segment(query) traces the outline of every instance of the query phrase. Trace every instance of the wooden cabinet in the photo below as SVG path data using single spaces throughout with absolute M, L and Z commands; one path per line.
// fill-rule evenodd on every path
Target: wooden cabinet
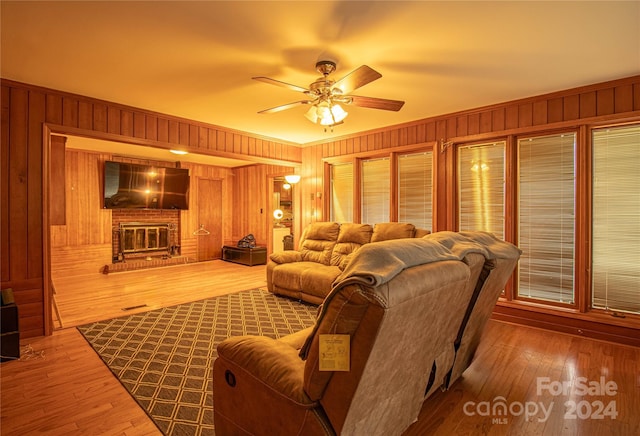
M 266 264 L 266 248 L 264 247 L 245 248 L 230 246 L 223 246 L 222 253 L 222 259 L 226 261 L 237 263 L 249 266 L 260 265 Z

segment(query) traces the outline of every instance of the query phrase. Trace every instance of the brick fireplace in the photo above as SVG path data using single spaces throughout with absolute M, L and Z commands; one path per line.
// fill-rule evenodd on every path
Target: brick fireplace
M 112 262 L 116 263 L 131 259 L 166 258 L 180 254 L 180 233 L 179 229 L 180 217 L 180 211 L 166 210 L 124 210 L 112 210 L 112 222 L 113 226 L 112 241 Z

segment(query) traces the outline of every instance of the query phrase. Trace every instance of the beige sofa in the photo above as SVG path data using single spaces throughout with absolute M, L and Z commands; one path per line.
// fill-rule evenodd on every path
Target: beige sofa
M 366 224 L 327 222 L 315 222 L 306 227 L 299 241 L 299 249 L 272 253 L 267 266 L 267 287 L 270 292 L 309 302 L 315 304 L 320 304 L 329 293 L 334 280 L 340 275 L 354 253 L 365 244 L 396 239 L 422 237 L 430 232 L 416 228 L 413 224 L 392 222 L 388 223 L 378 223 L 373 226 Z
M 245 434 L 260 435 L 401 435 L 417 418 L 425 399 L 438 389 L 447 389 L 470 364 L 481 334 L 501 291 L 516 265 L 521 252 L 516 247 L 484 233 L 464 233 L 442 232 L 416 239 L 390 240 L 362 246 L 354 254 L 323 303 L 315 326 L 281 339 L 251 336 L 229 338 L 219 345 L 213 373 L 214 418 L 216 434 L 220 436 Z M 347 355 L 348 370 L 327 370 L 337 352 Z M 347 340 L 335 348 L 323 348 L 322 341 L 334 341 L 335 335 Z

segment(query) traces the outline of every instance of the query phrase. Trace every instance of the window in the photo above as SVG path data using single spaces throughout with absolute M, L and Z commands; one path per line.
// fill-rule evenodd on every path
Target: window
M 504 239 L 504 224 L 505 174 L 504 170 L 505 152 L 505 141 L 494 143 L 458 147 L 458 230 L 475 230 L 491 232 L 500 239 Z
M 353 164 L 349 163 L 344 164 L 337 164 L 331 165 L 331 203 L 330 212 L 331 220 L 337 222 L 353 222 Z
M 566 303 L 574 303 L 574 255 L 575 189 L 575 151 L 576 137 L 575 133 L 520 139 L 518 143 L 519 178 L 518 183 L 518 223 L 519 247 L 523 252 L 519 263 L 518 286 L 518 295 L 526 297 Z
M 412 223 L 417 227 L 428 230 L 432 230 L 432 152 L 424 152 L 422 153 L 406 154 L 398 156 L 398 221 Z
M 592 135 L 593 163 L 592 184 L 592 307 L 597 308 L 640 313 L 640 125 L 595 130 Z
M 370 159 L 362 161 L 362 179 L 361 202 L 362 218 L 361 222 L 371 224 L 386 222 L 390 221 L 390 173 L 389 158 L 382 158 L 378 159 Z

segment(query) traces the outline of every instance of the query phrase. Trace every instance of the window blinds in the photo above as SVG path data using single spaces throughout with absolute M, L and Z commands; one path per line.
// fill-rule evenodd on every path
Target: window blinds
M 500 239 L 504 239 L 504 216 L 505 182 L 504 168 L 505 154 L 505 141 L 494 143 L 459 147 L 458 152 L 458 224 L 459 230 L 475 230 L 491 232 Z
M 337 164 L 331 165 L 331 208 L 330 210 L 331 220 L 337 222 L 353 222 L 353 164 L 349 163 Z
M 518 221 L 519 248 L 523 251 L 519 264 L 518 295 L 527 297 L 567 303 L 574 303 L 574 292 L 573 288 L 574 274 L 575 172 L 575 133 L 520 139 L 518 143 L 519 178 Z
M 640 313 L 640 125 L 594 130 L 592 136 L 593 159 L 592 188 L 592 307 L 599 308 Z
M 412 223 L 417 227 L 428 230 L 432 230 L 432 152 L 422 152 L 424 153 L 406 154 L 398 156 L 398 221 Z
M 362 193 L 361 197 L 362 223 L 372 224 L 386 222 L 390 221 L 390 171 L 389 158 L 381 158 L 379 159 L 362 160 Z

